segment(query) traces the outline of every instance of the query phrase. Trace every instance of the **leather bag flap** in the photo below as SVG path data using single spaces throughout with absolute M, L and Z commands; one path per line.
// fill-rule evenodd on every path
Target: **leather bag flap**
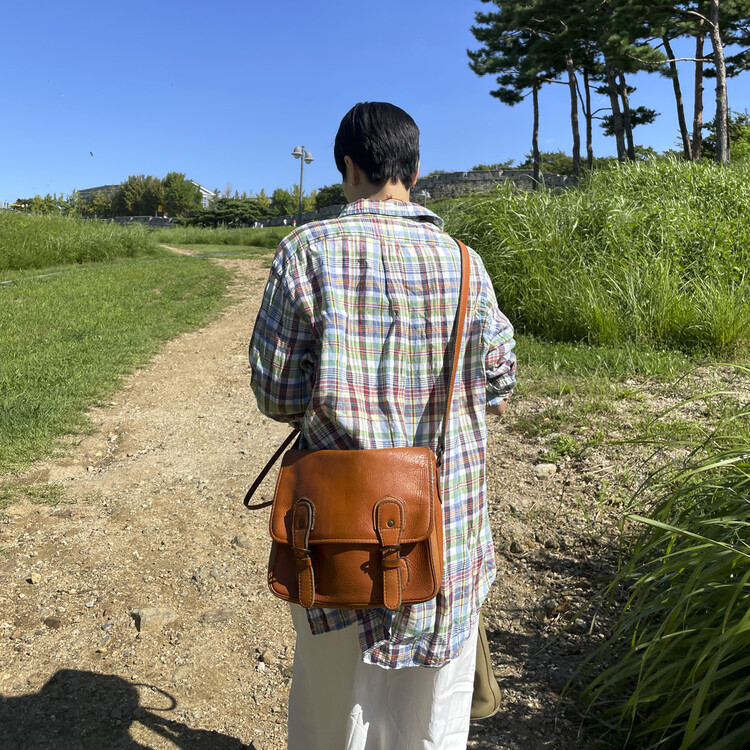
M 278 542 L 288 544 L 291 538 L 293 505 L 300 497 L 308 498 L 315 508 L 315 521 L 308 543 L 377 544 L 373 518 L 375 505 L 387 495 L 400 500 L 406 509 L 401 544 L 416 543 L 427 538 L 433 531 L 434 503 L 439 502 L 436 491 L 437 468 L 435 454 L 427 447 L 411 447 L 368 450 L 290 450 L 284 455 L 276 486 L 270 522 L 271 537 Z

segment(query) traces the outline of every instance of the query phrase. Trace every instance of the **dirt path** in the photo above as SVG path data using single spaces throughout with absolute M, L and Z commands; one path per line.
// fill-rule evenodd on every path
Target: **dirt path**
M 214 260 L 237 271 L 233 292 L 238 301 L 215 323 L 172 341 L 105 406 L 91 412 L 97 431 L 81 440 L 65 459 L 49 460 L 8 481 L 58 484 L 69 502 L 56 507 L 27 503 L 12 505 L 0 520 L 0 748 L 248 748 L 271 750 L 284 747 L 287 693 L 293 654 L 293 628 L 285 606 L 266 591 L 267 511 L 250 514 L 241 506 L 244 491 L 288 430 L 260 416 L 249 389 L 246 348 L 268 268 L 258 260 Z M 487 611 L 495 668 L 506 698 L 503 710 L 494 719 L 472 726 L 471 748 L 577 748 L 575 726 L 558 711 L 559 690 L 592 641 L 581 621 L 570 634 L 550 642 L 550 636 L 587 593 L 591 574 L 602 569 L 600 540 L 564 487 L 579 484 L 586 498 L 581 466 L 541 479 L 533 468 L 541 446 L 523 441 L 499 421 L 492 425 L 489 474 L 490 506 L 500 571 Z

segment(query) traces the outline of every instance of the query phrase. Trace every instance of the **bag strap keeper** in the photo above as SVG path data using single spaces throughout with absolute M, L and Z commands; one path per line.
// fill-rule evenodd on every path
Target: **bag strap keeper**
M 314 606 L 315 594 L 315 579 L 309 543 L 310 533 L 314 525 L 315 515 L 315 508 L 310 500 L 303 497 L 296 501 L 293 508 L 292 523 L 292 543 L 291 548 L 294 555 L 297 573 L 299 597 L 301 606 L 308 608 Z
M 383 575 L 383 599 L 385 607 L 392 610 L 398 609 L 401 605 L 402 580 L 403 566 L 400 553 L 401 549 L 400 543 L 406 519 L 406 511 L 403 501 L 391 496 L 387 496 L 378 501 L 374 509 L 374 514 L 375 529 L 380 542 L 381 560 Z

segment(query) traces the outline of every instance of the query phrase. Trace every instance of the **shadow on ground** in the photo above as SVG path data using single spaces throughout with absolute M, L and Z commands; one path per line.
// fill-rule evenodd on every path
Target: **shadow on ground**
M 599 548 L 598 555 L 589 559 L 580 553 L 575 558 L 543 551 L 538 557 L 524 559 L 525 568 L 515 570 L 514 576 L 540 582 L 545 572 L 553 570 L 560 574 L 561 591 L 550 591 L 552 597 L 564 603 L 563 593 L 578 588 L 587 593 L 573 598 L 570 604 L 554 622 L 522 606 L 505 606 L 502 612 L 521 623 L 523 632 L 488 627 L 488 638 L 496 676 L 503 695 L 502 706 L 496 716 L 471 724 L 470 747 L 474 750 L 493 750 L 516 747 L 525 750 L 578 750 L 596 745 L 591 727 L 583 728 L 580 707 L 561 697 L 564 687 L 601 642 L 588 631 L 595 606 L 578 611 L 602 580 L 611 580 L 616 570 L 616 559 L 611 549 Z M 601 631 L 611 615 L 599 610 L 597 630 Z M 566 628 L 565 622 L 575 618 L 579 626 Z
M 556 643 L 550 647 L 548 640 L 541 635 L 488 631 L 490 650 L 497 659 L 498 653 L 513 654 L 523 665 L 521 673 L 513 676 L 503 675 L 502 664 L 495 672 L 503 697 L 500 711 L 494 717 L 470 724 L 470 747 L 477 750 L 516 747 L 526 750 L 573 750 L 580 747 L 578 732 L 579 721 L 574 712 L 560 701 L 560 692 L 582 658 L 579 648 L 565 643 Z M 554 652 L 554 667 L 550 662 L 551 651 Z M 530 696 L 527 703 L 523 696 Z
M 133 739 L 129 732 L 130 726 L 139 723 L 172 742 L 171 747 L 199 750 L 254 750 L 253 745 L 246 745 L 239 740 L 213 731 L 195 729 L 161 715 L 176 708 L 176 701 L 171 695 L 152 686 L 136 685 L 116 676 L 73 670 L 60 670 L 36 693 L 18 697 L 0 696 L 0 747 L 16 750 L 95 750 L 134 750 L 149 747 Z M 150 705 L 141 705 L 139 688 L 146 689 Z

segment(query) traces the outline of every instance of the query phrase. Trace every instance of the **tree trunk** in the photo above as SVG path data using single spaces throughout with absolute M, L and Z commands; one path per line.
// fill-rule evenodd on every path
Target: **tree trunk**
M 585 99 L 584 112 L 586 120 L 586 138 L 587 160 L 587 165 L 589 169 L 593 169 L 594 161 L 592 131 L 592 124 L 593 118 L 591 106 L 591 90 L 588 72 L 585 67 L 583 71 L 584 83 L 584 93 Z
M 615 77 L 615 69 L 611 62 L 605 60 L 606 76 L 608 87 L 608 93 L 612 110 L 614 135 L 616 140 L 617 156 L 619 162 L 624 162 L 626 158 L 623 123 L 618 100 L 618 95 Z
M 713 49 L 713 57 L 716 74 L 716 113 L 715 120 L 716 142 L 716 161 L 723 164 L 729 161 L 728 118 L 728 109 L 725 60 L 719 25 L 719 0 L 710 0 L 709 12 L 710 28 L 710 33 Z
M 703 52 L 705 36 L 701 32 L 696 38 L 696 48 L 695 57 L 696 61 L 695 76 L 693 130 L 692 148 L 691 152 L 693 161 L 697 162 L 701 160 L 702 140 L 703 86 Z
M 635 155 L 632 124 L 630 115 L 629 98 L 626 81 L 624 74 L 620 71 L 618 76 L 620 93 L 623 106 L 622 110 L 623 122 L 627 144 L 627 149 L 628 157 L 633 163 L 635 160 Z
M 540 157 L 538 145 L 539 115 L 538 97 L 539 83 L 535 78 L 532 88 L 533 116 L 532 147 L 533 171 L 534 189 L 539 189 L 540 167 Z
M 580 138 L 578 114 L 578 104 L 576 80 L 574 65 L 572 57 L 568 52 L 565 59 L 569 82 L 571 105 L 571 125 L 573 139 L 572 168 L 573 177 L 578 178 L 580 174 Z
M 665 35 L 663 39 L 664 46 L 668 56 L 677 110 L 678 121 L 683 148 L 683 154 L 686 160 L 691 160 L 690 140 L 685 117 L 683 100 L 676 62 L 675 61 L 669 38 Z

